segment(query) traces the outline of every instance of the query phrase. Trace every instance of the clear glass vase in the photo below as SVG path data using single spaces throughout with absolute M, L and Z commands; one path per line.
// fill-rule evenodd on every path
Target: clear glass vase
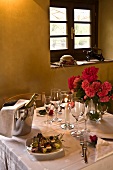
M 98 121 L 102 120 L 102 116 L 103 114 L 102 109 L 99 105 L 98 103 L 94 103 L 92 99 L 91 99 L 88 104 L 88 106 L 87 104 L 88 110 L 87 115 L 90 120 L 94 121 Z

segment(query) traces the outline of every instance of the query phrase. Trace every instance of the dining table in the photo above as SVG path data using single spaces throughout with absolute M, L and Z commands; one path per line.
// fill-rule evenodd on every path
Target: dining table
M 105 113 L 102 120 L 98 122 L 96 122 L 88 120 L 87 123 L 88 135 L 97 135 L 98 139 L 105 141 L 105 145 L 103 145 L 104 149 L 99 144 L 100 148 L 96 147 L 94 147 L 88 143 L 87 150 L 87 158 L 88 162 L 86 164 L 84 160 L 84 157 L 81 156 L 81 148 L 80 141 L 79 137 L 73 137 L 70 132 L 74 130 L 75 129 L 63 129 L 61 128 L 61 124 L 65 122 L 65 117 L 64 112 L 59 113 L 58 116 L 63 120 L 60 122 L 53 122 L 50 124 L 46 124 L 45 121 L 47 117 L 46 116 L 48 115 L 40 115 L 39 112 L 40 109 L 44 109 L 41 107 L 35 109 L 33 119 L 31 131 L 29 134 L 22 136 L 13 136 L 10 138 L 0 135 L 0 170 L 99 170 L 113 170 L 113 119 L 113 115 L 109 113 Z M 40 157 L 36 155 L 32 154 L 29 153 L 26 146 L 26 142 L 27 140 L 32 138 L 38 134 L 38 133 L 42 133 L 45 136 L 50 136 L 54 135 L 63 134 L 63 139 L 62 144 L 63 150 L 63 154 L 54 154 L 50 157 L 46 155 L 46 152 L 43 156 L 43 159 L 40 160 Z M 81 130 L 84 129 L 84 119 L 81 118 L 79 121 L 79 127 Z M 76 122 L 70 113 L 70 123 L 75 125 L 76 128 Z M 109 148 L 110 145 L 110 149 L 109 149 L 106 154 L 106 148 Z

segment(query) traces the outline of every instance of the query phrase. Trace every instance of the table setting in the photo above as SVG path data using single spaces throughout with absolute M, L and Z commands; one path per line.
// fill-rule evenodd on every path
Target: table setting
M 74 76 L 68 79 L 69 91 L 63 91 L 58 88 L 52 88 L 48 97 L 45 93 L 44 100 L 44 106 L 36 108 L 34 106 L 33 112 L 33 116 L 32 125 L 30 130 L 27 134 L 21 135 L 6 135 L 0 132 L 0 164 L 1 170 L 13 169 L 14 170 L 37 170 L 37 166 L 41 170 L 71 170 L 91 170 L 100 169 L 105 170 L 107 169 L 112 170 L 113 168 L 112 164 L 113 154 L 113 115 L 107 112 L 108 105 L 107 105 L 112 98 L 112 92 L 113 88 L 109 82 L 102 83 L 99 81 L 97 81 L 97 77 L 98 69 L 94 67 L 90 67 L 85 69 L 82 73 L 82 76 Z M 29 103 L 30 102 L 22 99 L 22 103 L 18 105 L 18 101 L 13 105 L 17 112 L 17 110 Z M 31 103 L 29 108 L 33 107 L 35 100 Z M 106 105 L 107 107 L 103 110 L 103 107 Z M 1 111 L 0 113 L 1 118 L 2 116 Z M 8 105 L 7 111 L 9 107 Z M 26 116 L 25 119 L 22 120 L 26 120 Z M 14 124 L 10 125 L 13 126 Z
M 23 162 L 23 170 L 26 169 L 30 169 L 30 168 L 35 170 L 38 165 L 39 169 L 52 169 L 54 169 L 52 168 L 61 169 L 82 169 L 86 167 L 88 167 L 98 161 L 108 157 L 108 156 L 112 156 L 111 149 L 111 145 L 113 148 L 113 142 L 108 140 L 108 141 L 101 139 L 97 134 L 93 127 L 92 129 L 91 126 L 88 121 L 87 124 L 87 128 L 90 129 L 89 135 L 95 136 L 94 135 L 96 134 L 98 138 L 97 143 L 95 147 L 94 146 L 87 143 L 87 152 L 85 149 L 87 156 L 87 160 L 86 161 L 86 157 L 81 156 L 82 148 L 81 144 L 80 143 L 80 138 L 74 137 L 70 134 L 71 130 L 67 129 L 66 130 L 61 128 L 61 122 L 54 123 L 50 124 L 45 124 L 44 122 L 46 119 L 46 115 L 44 116 L 39 116 L 38 117 L 37 112 L 41 109 L 36 107 L 33 119 L 32 129 L 30 133 L 24 136 L 19 137 L 13 136 L 12 138 L 8 138 L 1 136 L 0 135 L 1 147 L 3 153 L 5 152 L 4 151 L 7 147 L 7 152 L 4 153 L 8 153 L 7 158 L 11 155 L 15 158 L 14 159 L 13 162 L 16 158 L 17 162 L 15 163 L 20 164 L 20 162 Z M 47 158 L 47 155 L 45 159 L 46 160 L 41 160 L 36 156 L 29 154 L 27 150 L 26 145 L 27 140 L 32 138 L 33 137 L 39 133 L 41 133 L 45 136 L 49 136 L 54 135 L 63 134 L 63 139 L 62 144 L 64 152 L 64 154 L 55 156 Z M 107 116 L 111 119 L 111 122 L 113 120 L 113 116 L 111 114 L 107 113 L 103 119 L 106 120 Z M 82 119 L 79 123 L 80 125 L 80 130 L 82 126 L 83 128 L 84 126 L 84 122 Z M 106 148 L 107 150 L 108 146 L 110 146 L 109 150 L 106 151 L 105 149 L 103 151 L 103 147 Z M 63 114 L 59 116 L 61 116 L 62 120 L 64 120 L 64 116 Z M 74 118 L 70 116 L 72 118 L 71 121 L 73 122 Z M 111 134 L 112 132 L 113 126 L 110 132 Z M 57 164 L 59 164 L 59 168 L 57 168 Z M 105 141 L 104 145 L 102 142 L 103 141 Z M 104 131 L 103 129 L 103 133 L 104 135 Z M 101 153 L 100 155 L 97 153 Z M 17 158 L 13 156 L 15 155 Z M 102 157 L 104 154 L 104 158 Z M 94 123 L 97 124 L 97 122 Z
M 83 136 L 83 140 L 84 148 L 83 147 L 84 156 L 81 155 L 82 151 L 82 148 L 80 138 L 76 137 L 74 137 L 70 134 L 70 130 L 69 129 L 65 130 L 61 128 L 61 122 L 57 123 L 57 125 L 54 124 L 50 125 L 49 124 L 49 128 L 46 127 L 42 127 L 41 132 L 45 135 L 49 134 L 50 135 L 57 134 L 61 133 L 64 134 L 63 138 L 64 142 L 62 142 L 62 144 L 64 148 L 65 155 L 63 155 L 60 157 L 59 158 L 57 157 L 55 158 L 57 159 L 53 160 L 58 162 L 62 160 L 69 160 L 66 162 L 73 164 L 72 161 L 76 162 L 78 161 L 81 165 L 81 169 L 86 166 L 88 166 L 104 158 L 104 157 L 106 158 L 107 156 L 112 154 L 110 147 L 113 146 L 113 142 L 108 140 L 108 141 L 102 139 L 100 138 L 102 137 L 98 137 L 98 133 L 97 133 L 91 129 L 90 126 L 87 121 L 87 125 L 89 130 L 90 127 L 90 133 L 89 131 L 88 133 L 87 136 Z M 98 139 L 96 144 L 94 145 L 92 144 L 93 142 L 89 140 L 88 138 L 90 135 L 92 136 L 96 135 Z M 113 116 L 108 113 L 106 113 L 106 117 L 111 117 L 112 120 L 113 118 Z M 84 121 L 81 121 L 80 123 L 80 127 L 84 126 Z M 110 146 L 108 150 L 107 148 L 107 153 L 105 149 L 103 151 L 103 146 L 108 148 L 108 146 Z M 102 141 L 106 142 L 111 143 L 109 144 L 103 144 L 102 145 Z M 32 159 L 37 161 L 37 158 L 32 158 Z M 100 151 L 102 153 L 99 155 Z M 111 133 L 113 128 L 112 126 Z M 88 140 L 88 142 L 87 143 L 87 138 Z M 41 119 L 42 119 L 42 117 L 40 117 Z M 40 122 L 41 124 L 43 123 L 41 122 Z M 95 122 L 96 124 L 98 123 L 96 122 Z M 53 161 L 52 158 L 51 161 Z M 49 163 L 48 167 L 50 165 Z M 72 116 L 71 118 L 73 119 Z M 104 130 L 103 133 L 104 135 Z M 47 159 L 46 161 L 48 162 Z M 43 116 L 43 120 L 44 118 Z M 44 129 L 46 128 L 46 130 Z M 103 140 L 101 141 L 99 140 Z M 63 117 L 62 118 L 63 120 Z M 106 118 L 105 119 L 106 121 Z M 66 165 L 67 167 L 67 164 Z

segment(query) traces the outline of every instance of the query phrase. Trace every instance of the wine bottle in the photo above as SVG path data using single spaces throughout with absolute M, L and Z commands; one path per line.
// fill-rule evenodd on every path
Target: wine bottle
M 28 103 L 26 103 L 24 107 L 27 108 L 29 108 L 33 106 L 35 101 L 36 101 L 36 100 L 38 96 L 37 92 L 36 94 L 35 92 L 30 99 Z

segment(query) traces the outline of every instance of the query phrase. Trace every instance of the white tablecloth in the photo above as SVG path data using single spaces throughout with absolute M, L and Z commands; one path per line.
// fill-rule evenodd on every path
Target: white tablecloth
M 25 136 L 8 138 L 6 137 L 0 136 L 0 170 L 52 170 L 77 170 L 81 169 L 86 170 L 97 170 L 95 169 L 104 170 L 113 170 L 112 159 L 113 161 L 113 154 L 107 157 L 96 162 L 95 161 L 96 154 L 95 149 L 96 148 L 90 147 L 88 147 L 88 164 L 85 164 L 80 154 L 81 148 L 78 140 L 70 135 L 70 131 L 61 129 L 60 124 L 61 123 L 54 123 L 51 125 L 46 125 L 43 120 L 46 120 L 46 116 L 43 117 L 37 116 L 35 111 L 33 122 L 32 129 L 31 133 Z M 64 139 L 63 145 L 65 153 L 64 157 L 53 160 L 39 161 L 34 157 L 30 155 L 29 154 L 26 149 L 25 144 L 26 139 L 30 138 L 38 134 L 39 132 L 43 133 L 45 135 L 53 135 L 61 133 L 65 133 L 64 134 L 63 140 Z M 108 120 L 105 118 L 110 118 L 111 122 L 113 122 L 113 115 L 107 114 L 104 116 L 104 120 Z M 91 124 L 89 122 L 88 128 L 91 128 L 95 133 L 99 131 L 97 130 L 96 132 L 96 126 L 93 125 L 93 129 Z M 113 124 L 110 131 L 112 135 L 113 128 Z M 83 123 L 80 123 L 81 128 L 83 125 Z M 74 122 L 73 118 L 72 120 L 71 118 L 71 122 Z M 62 114 L 61 117 L 63 116 L 64 117 Z

